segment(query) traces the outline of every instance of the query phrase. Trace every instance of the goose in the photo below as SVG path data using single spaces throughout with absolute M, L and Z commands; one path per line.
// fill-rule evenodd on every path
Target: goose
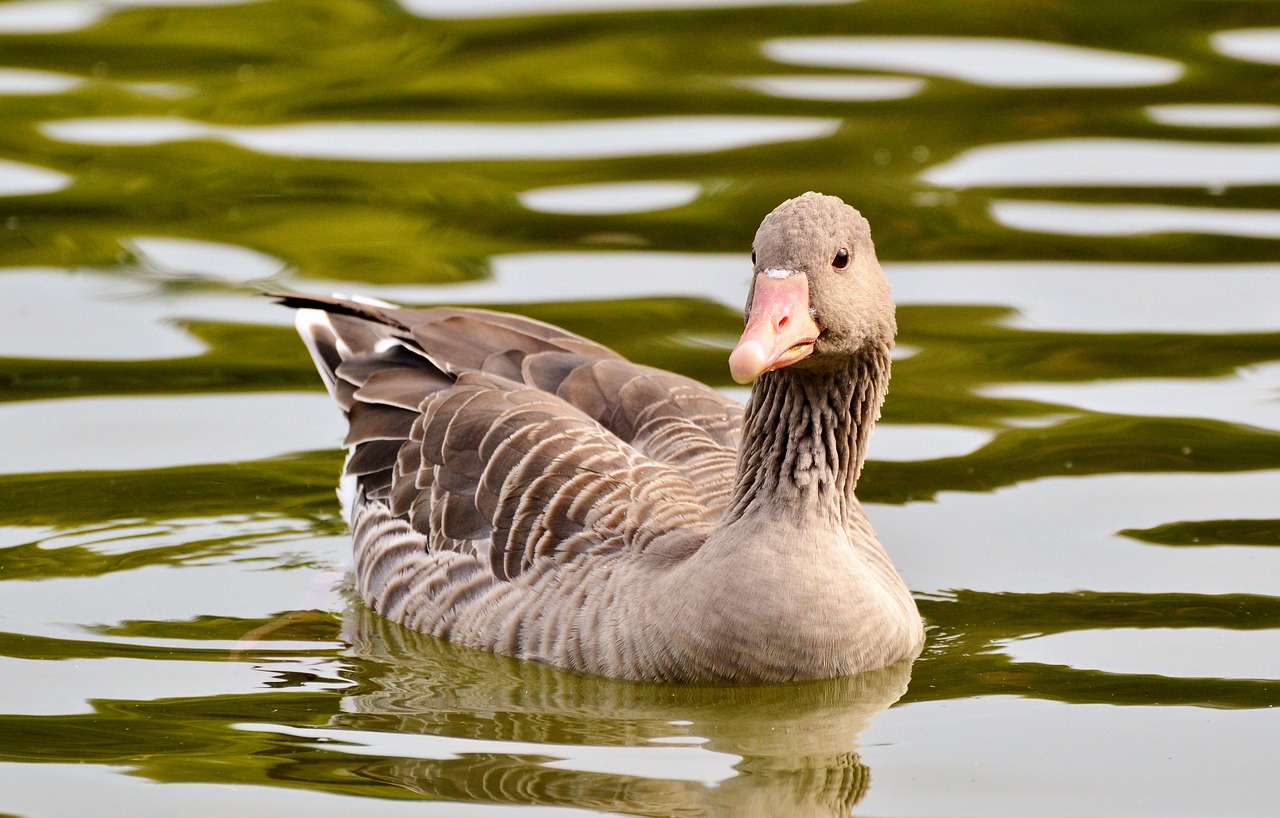
M 890 288 L 876 257 L 867 220 L 839 198 L 811 192 L 782 203 L 763 220 L 754 238 L 744 332 L 727 360 L 734 380 L 753 384 L 746 406 L 690 378 L 628 361 L 602 345 L 546 323 L 494 311 L 448 307 L 409 309 L 366 299 L 270 293 L 297 311 L 296 324 L 325 384 L 350 423 L 342 481 L 353 540 L 354 587 L 370 609 L 395 623 L 457 644 L 603 676 L 652 681 L 768 683 L 847 676 L 915 658 L 925 638 L 917 607 L 853 493 L 886 391 L 896 324 Z

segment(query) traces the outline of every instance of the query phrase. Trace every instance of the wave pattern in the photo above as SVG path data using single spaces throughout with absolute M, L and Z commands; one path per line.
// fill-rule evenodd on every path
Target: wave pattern
M 13 0 L 0 4 L 0 688 L 0 813 L 45 816 L 113 813 L 453 815 L 606 813 L 669 816 L 988 815 L 1272 814 L 1266 752 L 1280 727 L 1280 256 L 1280 7 L 1188 1 L 1005 3 L 997 20 L 973 5 L 694 0 L 458 2 Z M 406 302 L 496 305 L 566 326 L 638 359 L 733 390 L 724 360 L 740 328 L 750 232 L 774 203 L 810 188 L 841 195 L 868 215 L 900 308 L 893 387 L 859 492 L 927 617 L 930 642 L 915 667 L 830 682 L 778 687 L 658 686 L 594 679 L 451 647 L 377 619 L 352 602 L 343 581 L 350 546 L 334 497 L 342 431 L 284 311 L 256 295 L 263 289 L 358 293 Z

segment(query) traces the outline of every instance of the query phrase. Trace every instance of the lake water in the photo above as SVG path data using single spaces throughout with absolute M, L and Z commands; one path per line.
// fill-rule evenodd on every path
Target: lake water
M 1236 0 L 776 3 L 741 0 L 189 0 L 7 0 L 0 10 L 0 814 L 30 818 L 85 815 L 646 816 L 1272 816 L 1277 808 L 1280 720 L 1280 4 Z M 334 496 L 343 428 L 283 310 L 257 295 L 262 288 L 352 292 L 405 302 L 496 305 L 568 326 L 634 357 L 730 390 L 725 357 L 740 329 L 752 233 L 774 204 L 811 188 L 839 195 L 866 213 L 899 305 L 900 338 L 890 395 L 858 493 L 926 616 L 930 640 L 915 666 L 831 682 L 763 687 L 645 685 L 592 678 L 447 646 L 370 617 L 342 589 L 350 544 Z

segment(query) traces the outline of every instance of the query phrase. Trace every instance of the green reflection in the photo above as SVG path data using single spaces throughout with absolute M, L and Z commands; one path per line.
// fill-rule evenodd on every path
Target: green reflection
M 1116 673 L 1029 662 L 1016 662 L 1000 651 L 1001 643 L 1018 638 L 1101 628 L 1214 628 L 1250 630 L 1280 629 L 1280 598 L 1245 594 L 1212 595 L 1075 592 L 1041 594 L 987 593 L 966 591 L 916 600 L 924 616 L 933 626 L 928 647 L 915 666 L 912 685 L 904 701 L 923 701 L 977 696 L 1012 695 L 1070 702 L 1127 705 L 1185 705 L 1229 709 L 1272 708 L 1280 691 L 1280 680 L 1213 679 L 1208 668 L 1204 678 L 1180 678 L 1146 674 Z
M 355 658 L 354 686 L 346 695 L 343 715 L 330 722 L 345 729 L 417 733 L 473 739 L 580 745 L 663 747 L 684 739 L 707 751 L 742 757 L 733 764 L 738 774 L 714 787 L 701 783 L 576 772 L 543 768 L 537 760 L 510 756 L 465 756 L 457 762 L 403 761 L 385 765 L 381 773 L 403 786 L 437 797 L 515 803 L 558 803 L 646 814 L 736 815 L 845 815 L 866 789 L 868 773 L 857 758 L 857 735 L 871 717 L 901 696 L 910 677 L 908 664 L 848 679 L 780 686 L 682 685 L 643 684 L 592 677 L 458 647 L 406 630 L 353 606 L 343 630 Z
M 98 626 L 94 631 L 106 636 L 151 639 L 208 641 L 231 641 L 246 640 L 333 642 L 339 638 L 339 623 L 336 615 L 318 611 L 290 611 L 275 617 L 255 619 L 223 616 L 202 616 L 187 620 L 146 621 L 142 620 L 123 622 L 113 626 Z
M 858 494 L 868 500 L 898 503 L 933 498 L 939 491 L 986 491 L 1045 476 L 1076 476 L 1130 472 L 1238 472 L 1280 469 L 1280 434 L 1222 422 L 1101 415 L 1088 415 L 1058 423 L 1049 428 L 1011 429 L 1001 432 L 997 438 L 970 455 L 926 461 L 868 463 Z
M 1117 533 L 1142 541 L 1162 545 L 1185 546 L 1218 545 L 1280 546 L 1280 519 L 1258 519 L 1254 520 L 1208 520 L 1171 523 L 1147 529 L 1124 529 Z
M 818 186 L 857 200 L 876 224 L 881 255 L 890 259 L 1138 259 L 1176 261 L 1274 260 L 1274 242 L 1263 239 L 1178 235 L 1087 239 L 1003 230 L 986 214 L 987 193 L 934 191 L 917 180 L 924 167 L 951 159 L 979 139 L 988 144 L 1068 135 L 1170 138 L 1171 130 L 1144 117 L 1143 106 L 1179 102 L 1273 102 L 1278 81 L 1268 67 L 1219 57 L 1204 45 L 1212 30 L 1280 24 L 1280 13 L 1265 3 L 1128 3 L 1121 9 L 1093 1 L 1054 6 L 1051 23 L 1033 23 L 1044 8 L 1027 0 L 1005 4 L 999 20 L 977 7 L 939 9 L 927 3 L 668 11 L 473 20 L 429 20 L 412 17 L 393 5 L 348 0 L 279 0 L 222 7 L 121 9 L 81 32 L 5 38 L 9 63 L 96 79 L 61 95 L 4 98 L 1 132 L 9 153 L 78 176 L 76 185 L 62 193 L 6 201 L 6 211 L 18 218 L 17 239 L 3 254 L 14 264 L 107 264 L 119 253 L 118 239 L 146 223 L 149 231 L 244 244 L 283 257 L 310 276 L 377 281 L 446 280 L 469 274 L 455 258 L 602 242 L 686 251 L 743 250 L 745 230 L 781 198 Z M 72 145 L 42 138 L 32 126 L 50 120 L 103 116 L 175 117 L 232 125 L 335 120 L 521 122 L 695 114 L 838 117 L 847 121 L 839 133 L 820 141 L 751 147 L 719 153 L 554 161 L 484 161 L 426 164 L 300 160 L 263 156 L 213 141 L 111 147 Z M 777 36 L 920 34 L 1012 37 L 1163 56 L 1187 66 L 1181 82 L 1152 88 L 991 89 L 935 77 L 910 101 L 855 102 L 766 97 L 734 82 L 748 76 L 841 72 L 777 64 L 761 54 L 760 42 Z M 522 211 L 513 195 L 544 185 L 656 178 L 702 180 L 714 194 L 673 212 L 616 216 L 553 217 Z M 1274 207 L 1274 193 L 1266 188 L 1240 187 L 1227 190 L 1090 190 L 1038 188 L 1017 192 L 1021 198 L 1227 207 Z M 1272 137 L 1231 128 L 1186 132 L 1188 140 L 1265 141 Z M 138 91 L 132 83 L 169 83 L 170 89 Z
M 777 686 L 656 685 L 601 679 L 458 647 L 406 630 L 353 605 L 343 625 L 347 687 L 334 695 L 296 690 L 192 699 L 94 702 L 94 713 L 59 716 L 0 716 L 0 760 L 59 763 L 70 759 L 130 767 L 135 774 L 161 781 L 239 782 L 401 798 L 416 797 L 488 803 L 537 803 L 663 815 L 845 815 L 867 789 L 869 773 L 859 760 L 857 735 L 872 716 L 892 704 L 905 691 L 911 667 L 905 664 L 850 679 Z M 719 755 L 730 777 L 718 783 L 664 779 L 635 774 L 586 772 L 546 765 L 567 753 L 572 757 L 590 757 L 592 747 L 634 748 L 637 760 L 680 745 Z M 365 745 L 381 734 L 423 734 L 452 738 L 446 758 L 407 758 L 375 751 L 345 752 L 343 744 Z M 325 618 L 305 617 L 292 636 L 332 636 Z M 513 743 L 508 753 L 488 744 L 468 749 L 476 741 Z M 200 659 L 200 653 L 186 652 L 164 658 Z M 536 744 L 556 745 L 544 753 L 530 750 Z
M 205 354 L 193 357 L 139 361 L 91 361 L 0 358 L 0 400 L 20 400 L 91 395 L 181 393 L 315 388 L 314 370 L 304 349 L 292 341 L 297 334 L 290 328 L 200 322 L 187 324 L 185 328 L 211 348 Z
M 68 527 L 112 521 L 161 521 L 173 519 L 210 518 L 247 514 L 302 518 L 315 516 L 317 531 L 335 533 L 343 529 L 333 492 L 343 453 L 326 451 L 264 461 L 123 472 L 77 472 L 42 475 L 0 475 L 0 523 L 11 525 L 40 525 Z
M 1091 188 L 934 189 L 920 174 L 977 146 L 1071 137 L 1276 145 L 1276 129 L 1173 128 L 1152 122 L 1144 108 L 1166 103 L 1276 103 L 1280 71 L 1214 52 L 1213 31 L 1280 25 L 1280 4 L 1244 1 L 1038 2 L 939 4 L 920 0 L 445 20 L 416 18 L 392 1 L 274 0 L 223 6 L 114 7 L 82 31 L 0 35 L 5 67 L 45 69 L 86 79 L 65 93 L 0 96 L 0 158 L 69 173 L 73 186 L 51 195 L 0 195 L 0 270 L 27 267 L 115 274 L 177 303 L 166 319 L 207 344 L 204 355 L 148 361 L 0 359 L 0 400 L 320 389 L 293 330 L 214 319 L 186 296 L 256 299 L 256 286 L 164 278 L 125 250 L 133 236 L 173 236 L 249 247 L 281 259 L 296 278 L 389 286 L 483 280 L 493 254 L 626 250 L 746 254 L 754 225 L 780 200 L 812 187 L 844 196 L 869 216 L 884 261 L 1277 262 L 1277 241 L 1198 233 L 1096 237 L 1013 231 L 991 218 L 993 199 L 1280 210 L 1276 186 Z M 100 699 L 69 715 L 0 714 L 0 761 L 35 763 L 97 762 L 155 781 L 224 783 L 370 796 L 361 806 L 376 815 L 379 798 L 573 806 L 655 815 L 846 815 L 876 777 L 860 759 L 857 731 L 906 686 L 905 676 L 766 688 L 642 686 L 592 679 L 450 647 L 354 612 L 286 611 L 275 617 L 165 619 L 163 609 L 81 627 L 84 638 L 54 638 L 14 606 L 0 608 L 0 656 L 17 664 L 119 657 L 145 661 L 241 661 L 263 668 L 260 692 L 163 700 Z M 1024 329 L 1003 305 L 911 305 L 899 309 L 900 342 L 916 353 L 896 362 L 886 421 L 992 429 L 996 437 L 968 456 L 869 464 L 859 491 L 865 501 L 904 503 L 1038 479 L 1126 473 L 1232 473 L 1280 469 L 1280 435 L 1207 417 L 1127 417 L 983 394 L 986 385 L 1147 378 L 1184 379 L 1186 386 L 1280 357 L 1280 332 L 1088 333 Z M 143 567 L 234 559 L 239 550 L 277 537 L 342 534 L 333 488 L 343 455 L 327 450 L 262 461 L 123 472 L 0 475 L 0 525 L 32 530 L 29 540 L 0 549 L 0 581 L 134 576 Z M 1009 639 L 1110 628 L 1280 629 L 1276 597 L 1249 594 L 981 593 L 962 589 L 919 600 L 931 631 L 904 702 L 1018 695 L 1073 703 L 1249 709 L 1275 706 L 1277 682 L 1133 675 L 1014 661 L 1000 650 Z M 49 137 L 45 123 L 78 118 L 161 117 L 241 127 L 335 121 L 565 122 L 697 115 L 832 118 L 843 124 L 828 138 L 701 153 L 542 161 L 373 162 L 262 155 L 215 138 L 128 145 L 73 144 Z M 775 64 L 759 48 L 772 37 L 901 34 L 1024 38 L 1164 57 L 1185 65 L 1184 77 L 1166 86 L 1102 89 L 994 88 L 934 77 L 911 99 L 871 102 L 771 98 L 741 85 L 743 76 L 880 74 Z M 705 300 L 660 298 L 509 306 L 591 336 L 633 358 L 727 387 L 726 348 L 742 326 L 738 311 Z M 549 745 L 653 749 L 652 739 L 694 737 L 740 760 L 718 787 L 651 774 L 584 772 L 552 765 Z M 640 214 L 562 216 L 524 210 L 517 194 L 543 186 L 654 180 L 693 181 L 704 193 L 686 206 Z M 1277 520 L 1211 508 L 1163 510 L 1164 525 L 1120 533 L 1159 546 L 1277 546 Z M 324 729 L 366 743 L 373 736 L 443 737 L 455 758 L 406 758 L 375 748 L 363 755 L 306 732 Z M 167 530 L 165 542 L 120 553 L 85 542 L 45 548 L 60 537 L 130 538 L 147 525 Z M 222 537 L 191 533 L 176 520 L 245 519 Z M 1203 788 L 1232 759 L 1205 758 Z M 998 791 L 970 811 L 1007 813 Z M 51 309 L 48 333 L 81 332 Z M 468 740 L 525 743 L 472 752 Z M 1084 788 L 1073 767 L 1054 778 Z M 1050 806 L 1067 800 L 1053 790 L 1036 795 Z M 41 684 L 38 669 L 7 681 Z

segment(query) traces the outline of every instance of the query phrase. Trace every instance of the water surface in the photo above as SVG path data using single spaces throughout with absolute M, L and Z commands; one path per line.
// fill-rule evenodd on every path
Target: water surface
M 681 0 L 125 2 L 14 0 L 0 3 L 0 687 L 0 814 L 257 815 L 1060 816 L 1271 816 L 1280 686 L 1280 7 L 1246 0 L 1055 4 L 811 3 Z M 922 608 L 930 640 L 915 665 L 833 682 L 761 687 L 643 685 L 592 678 L 447 646 L 377 619 L 351 600 L 342 583 L 350 546 L 334 495 L 343 430 L 284 311 L 258 295 L 262 288 L 357 293 L 409 303 L 492 305 L 563 324 L 638 360 L 679 371 L 735 394 L 724 360 L 739 331 L 754 226 L 778 201 L 812 188 L 840 195 L 867 214 L 900 310 L 893 383 L 858 493 Z

